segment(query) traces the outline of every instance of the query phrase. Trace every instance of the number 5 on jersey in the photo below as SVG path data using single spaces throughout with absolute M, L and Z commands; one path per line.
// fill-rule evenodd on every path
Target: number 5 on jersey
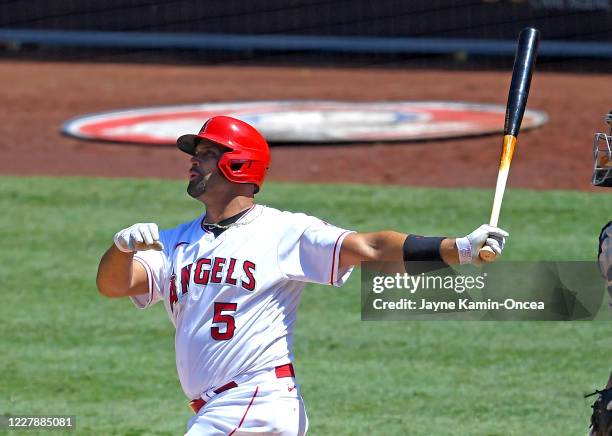
M 225 314 L 222 312 L 235 312 L 237 309 L 237 303 L 215 302 L 214 307 L 213 323 L 222 324 L 226 324 L 222 330 L 220 326 L 215 326 L 211 327 L 211 335 L 213 339 L 221 341 L 229 340 L 233 337 L 235 329 L 235 320 L 233 316 L 229 314 Z

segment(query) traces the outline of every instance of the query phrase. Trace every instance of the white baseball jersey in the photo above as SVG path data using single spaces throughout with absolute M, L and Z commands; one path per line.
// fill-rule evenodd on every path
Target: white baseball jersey
M 171 229 L 160 231 L 160 239 L 164 246 L 164 251 L 138 251 L 134 258 L 144 266 L 148 275 L 149 293 L 131 298 L 140 309 L 162 300 L 168 314 L 176 329 L 175 344 L 177 370 L 183 390 L 191 400 L 205 392 L 249 374 L 269 370 L 292 361 L 292 338 L 298 304 L 306 282 L 342 286 L 353 268 L 339 270 L 339 255 L 341 244 L 349 231 L 328 224 L 316 218 L 298 213 L 284 212 L 256 204 L 234 224 L 217 237 L 202 228 L 205 215 Z

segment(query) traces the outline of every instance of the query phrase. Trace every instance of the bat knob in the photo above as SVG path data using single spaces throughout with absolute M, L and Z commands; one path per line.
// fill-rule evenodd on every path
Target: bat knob
M 490 247 L 486 246 L 485 246 L 479 250 L 479 258 L 484 262 L 488 263 L 493 261 L 496 259 L 497 255 Z

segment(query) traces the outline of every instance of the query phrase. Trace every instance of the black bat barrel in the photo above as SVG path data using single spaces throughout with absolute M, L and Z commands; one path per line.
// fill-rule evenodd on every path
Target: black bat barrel
M 517 137 L 521 124 L 526 106 L 529 92 L 532 74 L 537 54 L 539 39 L 539 30 L 532 28 L 524 28 L 519 35 L 518 45 L 513 68 L 512 79 L 507 104 L 504 131 L 504 135 L 511 135 Z

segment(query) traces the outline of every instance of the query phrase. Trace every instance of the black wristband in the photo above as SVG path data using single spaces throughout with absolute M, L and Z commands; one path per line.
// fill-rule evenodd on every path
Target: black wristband
M 403 258 L 405 262 L 412 261 L 442 261 L 440 253 L 441 242 L 446 238 L 442 237 L 428 237 L 413 235 L 408 235 L 403 245 Z
M 444 237 L 426 237 L 414 235 L 408 235 L 403 246 L 403 257 L 406 271 L 410 274 L 415 274 L 424 273 L 441 269 L 449 266 L 441 259 L 440 248 Z

